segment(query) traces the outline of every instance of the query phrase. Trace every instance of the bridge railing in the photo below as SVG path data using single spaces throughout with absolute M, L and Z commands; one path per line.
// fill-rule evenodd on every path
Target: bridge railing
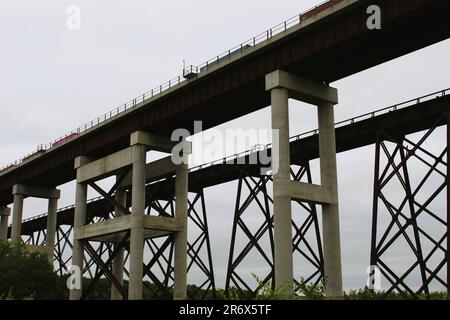
M 40 151 L 46 151 L 56 146 L 70 141 L 74 139 L 80 134 L 109 120 L 135 107 L 149 99 L 151 99 L 180 84 L 187 80 L 182 74 L 152 89 L 117 107 L 97 118 L 89 122 L 46 144 L 40 145 L 37 150 L 23 157 L 0 168 L 0 175 L 12 169 L 16 166 L 30 159 Z M 291 18 L 271 28 L 264 32 L 257 35 L 235 47 L 197 66 L 191 66 L 198 73 L 205 71 L 226 59 L 230 59 L 236 54 L 245 50 L 249 47 L 254 46 L 267 40 L 280 33 L 285 31 L 294 26 L 299 24 L 303 21 L 302 17 L 309 18 L 334 5 L 343 0 L 329 0 L 322 3 Z
M 49 214 L 45 213 L 43 214 L 42 214 L 25 219 L 21 222 L 23 223 L 35 220 L 40 218 L 45 217 Z M 73 205 L 69 205 L 58 209 L 57 212 L 61 212 L 75 208 L 75 207 L 74 203 Z M 100 200 L 105 199 L 101 196 L 93 198 L 92 198 L 87 201 L 88 204 Z
M 351 118 L 335 123 L 335 128 L 337 128 L 357 122 L 369 119 L 370 118 L 391 112 L 393 112 L 410 106 L 425 102 L 437 98 L 446 96 L 450 94 L 450 88 L 446 89 L 429 94 L 394 105 L 380 109 Z M 290 141 L 298 140 L 307 136 L 313 135 L 318 133 L 318 129 L 317 129 L 299 134 L 290 138 Z
M 450 94 L 450 88 L 446 89 L 429 94 L 394 105 L 380 109 L 335 123 L 335 128 L 339 128 L 348 125 L 365 120 L 387 113 L 392 112 L 437 98 L 446 96 Z M 248 155 L 256 151 L 253 149 L 245 151 L 221 158 L 217 160 L 190 168 L 188 172 L 191 172 L 209 167 L 214 165 L 223 164 Z M 318 129 L 315 129 L 290 137 L 290 142 L 298 140 L 318 134 Z M 265 149 L 271 148 L 272 144 L 271 143 L 264 145 Z

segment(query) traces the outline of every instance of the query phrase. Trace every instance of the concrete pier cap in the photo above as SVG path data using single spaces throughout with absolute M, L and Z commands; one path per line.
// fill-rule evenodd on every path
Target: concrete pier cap
M 61 194 L 60 190 L 59 190 L 55 188 L 37 187 L 33 186 L 27 186 L 20 184 L 18 184 L 13 186 L 13 190 L 12 194 L 14 195 L 19 194 L 17 195 L 22 195 L 25 197 L 31 197 L 49 199 L 59 199 Z
M 337 89 L 308 79 L 293 75 L 283 70 L 278 70 L 266 75 L 266 92 L 276 88 L 283 88 L 287 89 L 289 93 L 289 97 L 300 101 L 315 105 L 319 105 L 324 102 L 328 102 L 334 104 L 338 104 L 338 91 Z
M 180 141 L 172 141 L 170 138 L 158 135 L 143 131 L 136 131 L 130 135 L 130 146 L 138 144 L 144 145 L 148 147 L 152 150 L 157 151 L 168 153 L 172 153 L 172 150 L 177 146 L 181 144 L 185 152 L 189 154 L 192 153 L 192 143 L 186 140 Z
M 11 214 L 11 209 L 7 207 L 0 207 L 0 216 L 10 216 Z

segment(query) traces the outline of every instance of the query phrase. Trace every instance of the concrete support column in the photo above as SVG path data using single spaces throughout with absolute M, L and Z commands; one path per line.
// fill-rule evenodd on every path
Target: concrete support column
M 86 223 L 87 205 L 87 183 L 78 183 L 77 181 L 76 188 L 75 204 L 74 221 L 74 235 L 77 228 L 83 227 Z M 83 266 L 84 258 L 84 247 L 82 241 L 73 238 L 73 244 L 72 267 L 77 268 L 80 272 L 80 276 L 82 277 L 84 265 Z M 70 293 L 70 300 L 79 300 L 82 295 L 82 279 L 80 279 L 79 286 L 78 288 L 71 288 Z M 75 170 L 89 162 L 88 158 L 84 157 L 79 157 L 75 159 Z
M 174 300 L 180 300 L 187 299 L 187 252 L 188 248 L 187 243 L 188 205 L 188 166 L 187 161 L 177 166 L 176 173 L 175 195 L 176 205 L 176 217 L 179 230 L 175 235 L 175 248 L 174 271 Z
M 120 248 L 113 260 L 112 267 L 112 272 L 114 276 L 122 286 L 123 285 L 124 263 L 124 249 Z M 115 193 L 115 200 L 121 204 L 126 208 L 126 189 L 118 187 Z M 112 284 L 111 287 L 111 300 L 122 300 L 123 298 L 119 290 Z M 119 208 L 115 208 L 115 218 L 125 215 Z M 117 241 L 114 245 L 114 250 L 118 250 L 118 244 Z
M 289 134 L 289 110 L 288 105 L 289 91 L 284 88 L 278 87 L 271 90 L 273 143 L 273 158 L 272 162 L 273 174 L 273 188 L 274 198 L 273 202 L 274 218 L 274 238 L 275 260 L 274 266 L 275 270 L 275 286 L 285 288 L 285 292 L 288 296 L 292 291 L 293 276 L 292 235 L 291 201 L 287 183 L 290 179 L 290 157 Z
M 276 70 L 266 76 L 266 90 L 270 91 L 272 100 L 273 158 L 272 162 L 275 163 L 274 176 L 274 225 L 275 247 L 275 283 L 277 287 L 281 285 L 292 285 L 293 276 L 291 209 L 290 200 L 293 199 L 322 205 L 323 211 L 323 231 L 325 274 L 327 281 L 327 297 L 342 298 L 342 281 L 338 203 L 334 117 L 334 107 L 338 102 L 338 93 L 336 89 L 324 84 L 300 77 L 281 70 Z M 290 97 L 318 107 L 321 185 L 307 184 L 290 181 L 290 165 L 288 99 Z
M 137 144 L 132 146 L 133 171 L 132 174 L 132 210 L 131 225 L 130 248 L 130 263 L 129 286 L 129 290 L 128 295 L 130 300 L 142 300 L 143 272 L 144 233 L 145 198 L 146 164 L 146 147 L 143 145 Z
M 48 205 L 47 228 L 46 241 L 46 245 L 48 252 L 49 257 L 49 261 L 53 264 L 53 258 L 54 254 L 53 253 L 55 245 L 55 241 L 57 221 L 57 213 L 58 199 L 54 198 L 50 198 L 49 201 Z
M 327 285 L 326 296 L 332 298 L 339 298 L 343 296 L 342 287 L 341 252 L 340 243 L 339 208 L 338 203 L 334 204 L 322 204 L 323 243 L 324 255 L 324 272 L 327 279 Z M 334 119 L 334 104 L 327 102 L 318 104 L 319 136 L 320 164 L 321 178 L 321 185 L 326 186 L 338 200 L 337 168 L 336 163 L 336 149 Z
M 6 207 L 0 207 L 0 240 L 7 240 L 8 222 L 10 214 L 10 209 Z
M 14 241 L 21 241 L 21 228 L 23 211 L 23 207 L 24 195 L 22 194 L 14 194 L 13 215 L 13 219 L 11 235 L 11 240 Z

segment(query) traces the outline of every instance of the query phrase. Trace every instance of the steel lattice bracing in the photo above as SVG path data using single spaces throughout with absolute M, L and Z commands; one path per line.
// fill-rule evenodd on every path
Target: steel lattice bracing
M 381 273 L 383 289 L 387 289 L 386 296 L 395 291 L 408 298 L 417 294 L 426 294 L 444 288 L 448 291 L 448 239 L 448 211 L 448 181 L 447 169 L 448 150 L 444 138 L 432 139 L 432 137 L 443 133 L 436 127 L 440 120 L 415 141 L 409 136 L 393 136 L 385 132 L 380 132 L 376 145 L 374 193 L 371 252 L 371 265 L 378 267 Z M 438 146 L 437 141 L 442 142 Z
M 198 299 L 214 298 L 216 293 L 215 283 L 204 195 L 202 191 L 191 194 L 189 201 L 189 231 L 188 254 L 188 276 L 194 273 L 198 274 L 193 282 L 200 285 L 190 288 L 190 297 Z M 158 238 L 146 239 L 145 244 L 145 253 L 148 258 L 145 264 L 144 284 L 152 294 L 146 298 L 172 299 L 171 291 L 173 286 L 173 260 L 174 242 L 173 235 Z M 111 273 L 112 258 L 115 248 L 111 243 L 95 242 L 90 241 L 85 250 L 83 277 L 90 279 L 105 277 L 114 283 L 115 279 Z M 54 268 L 64 281 L 70 269 L 72 254 L 72 237 L 73 229 L 72 225 L 58 224 L 54 254 Z M 156 199 L 150 195 L 149 204 L 147 208 L 147 214 L 169 216 L 174 216 L 174 197 L 168 200 L 162 200 Z M 104 221 L 114 217 L 114 212 L 110 206 L 104 206 L 103 212 L 89 212 L 90 223 Z M 45 245 L 45 228 L 24 237 L 25 244 L 41 246 Z M 125 259 L 124 274 L 128 276 L 129 245 L 126 238 L 122 245 L 125 250 L 124 261 Z M 86 291 L 84 298 L 92 298 L 92 290 L 105 290 L 99 286 L 95 286 L 96 281 L 93 281 Z M 148 285 L 152 282 L 155 286 Z
M 403 141 L 403 145 L 408 145 L 403 138 L 406 134 L 410 141 L 409 135 L 428 128 L 447 124 L 447 119 L 441 115 L 448 112 L 449 100 L 448 89 L 440 92 L 411 100 L 402 104 L 407 107 L 402 108 L 398 105 L 387 108 L 385 112 L 375 112 L 347 121 L 348 125 L 342 126 L 337 125 L 337 133 L 336 144 L 339 152 L 378 142 L 378 154 L 385 154 L 380 142 L 383 142 L 389 154 L 393 153 L 398 141 Z M 389 246 L 380 245 L 382 234 L 386 230 L 382 223 L 382 219 L 387 217 L 389 223 L 392 216 L 382 200 L 375 196 L 376 211 L 374 210 L 374 227 L 378 232 L 372 245 L 372 261 L 381 260 L 380 266 L 382 262 L 394 273 L 395 277 L 387 271 L 384 273 L 394 279 L 393 283 L 387 280 L 383 282 L 384 288 L 388 282 L 393 290 L 408 292 L 402 284 L 394 285 L 397 277 L 413 291 L 420 289 L 411 287 L 408 283 L 411 273 L 402 280 L 401 276 L 408 270 L 396 270 L 387 258 L 398 241 L 403 235 L 397 236 Z M 220 164 L 218 165 L 204 166 L 189 173 L 190 182 L 196 191 L 219 183 L 238 179 L 241 166 Z M 57 263 L 56 269 L 61 273 L 65 273 L 67 266 L 71 264 L 71 226 L 73 222 L 73 207 L 61 209 L 58 215 L 58 231 L 55 252 Z M 291 141 L 291 153 L 294 164 L 317 158 L 317 135 L 300 135 Z M 23 222 L 24 239 L 31 244 L 45 244 L 45 234 L 46 216 L 39 216 Z M 88 216 L 103 219 L 113 211 L 113 206 L 103 198 L 88 203 Z M 407 158 L 408 176 L 413 182 L 417 175 L 416 168 L 412 163 L 407 151 L 403 158 Z M 379 156 L 377 177 L 381 178 L 382 170 L 385 166 Z M 444 253 L 445 248 L 445 238 L 436 250 L 434 256 L 438 253 Z M 397 190 L 405 190 L 396 175 L 388 181 L 398 180 Z M 94 276 L 95 268 L 89 268 L 84 275 L 91 278 Z M 165 184 L 165 190 L 173 182 L 164 180 L 153 185 Z M 384 186 L 382 192 L 388 196 L 396 196 Z M 414 271 L 421 280 L 422 274 L 418 267 Z M 86 265 L 94 266 L 91 258 L 87 257 Z M 422 150 L 431 140 L 427 138 L 422 144 Z M 446 173 L 441 162 L 438 169 L 442 173 Z M 438 157 L 441 150 L 431 150 Z M 441 270 L 438 275 L 441 280 L 445 280 Z M 425 231 L 425 226 L 418 221 L 419 227 Z M 426 260 L 427 251 L 422 253 L 422 258 Z M 443 178 L 442 174 L 434 172 L 438 178 Z M 426 215 L 423 211 L 419 216 L 419 220 Z M 411 255 L 416 260 L 414 251 L 410 250 Z M 398 222 L 402 223 L 403 216 L 399 216 Z M 448 201 L 440 197 L 441 204 Z M 382 130 L 377 139 L 375 133 Z M 167 199 L 167 195 L 155 197 Z M 415 153 L 424 153 L 419 148 Z M 414 192 L 414 187 L 410 187 L 410 193 Z M 108 251 L 102 255 L 107 259 Z M 398 228 L 395 221 L 392 228 Z M 414 230 L 411 239 L 415 241 Z M 436 280 L 440 285 L 444 285 L 442 281 Z M 439 242 L 440 238 L 435 238 L 434 242 Z M 411 143 L 408 150 L 413 150 Z M 409 224 L 406 229 L 413 229 Z M 425 203 L 426 199 L 419 202 Z M 401 154 L 397 151 L 397 157 Z M 427 160 L 434 162 L 432 158 Z M 419 230 L 419 236 L 423 233 Z M 100 252 L 108 249 L 103 248 Z M 443 226 L 440 222 L 436 224 Z M 162 281 L 166 279 L 161 277 Z
M 190 298 L 203 299 L 208 296 L 215 297 L 215 283 L 209 234 L 204 196 L 203 190 L 197 193 L 192 193 L 189 202 L 188 212 L 189 216 L 188 249 L 188 276 L 196 271 L 203 276 L 194 282 L 201 283 L 190 291 Z M 159 292 L 153 292 L 154 297 L 164 297 L 168 299 L 172 298 L 170 291 L 172 289 L 174 277 L 173 272 L 173 236 L 172 235 L 154 239 L 146 239 L 146 250 L 150 251 L 149 257 L 161 257 L 158 259 L 152 258 L 147 265 L 145 269 L 146 275 L 150 279 L 163 279 L 158 283 Z M 147 210 L 147 214 L 160 215 L 174 217 L 175 207 L 175 197 L 164 200 L 155 199 L 150 195 L 151 199 Z
M 64 280 L 64 276 L 68 274 L 70 270 L 72 255 L 72 249 L 73 245 L 72 242 L 73 226 L 61 223 L 58 223 L 56 235 L 56 242 L 54 250 L 54 268 L 58 275 Z M 46 231 L 44 228 L 29 235 L 23 235 L 23 240 L 26 245 L 41 246 L 46 246 L 45 235 Z M 85 277 L 92 278 L 94 277 L 95 269 L 93 269 L 94 263 L 95 263 L 91 257 L 87 256 L 85 258 L 85 266 L 83 274 Z M 95 246 L 98 255 L 104 255 L 111 246 L 104 246 L 100 244 Z M 95 217 L 91 214 L 89 214 L 90 218 L 99 221 L 103 221 L 106 219 L 102 217 Z
M 272 176 L 254 176 L 242 169 L 238 184 L 237 197 L 234 217 L 225 289 L 228 293 L 234 286 L 242 297 L 249 298 L 254 297 L 260 288 L 269 282 L 274 289 L 274 251 L 272 206 L 273 200 L 267 189 L 268 184 L 272 182 Z M 294 231 L 293 240 L 293 254 L 301 261 L 295 269 L 305 283 L 311 283 L 318 284 L 323 277 L 323 255 L 316 205 L 295 201 L 299 205 L 293 208 L 293 215 L 292 226 Z M 310 167 L 308 163 L 300 166 L 298 170 L 291 169 L 291 176 L 293 180 L 298 181 L 312 182 Z M 246 259 L 257 259 L 261 261 L 259 270 L 249 270 L 245 268 Z M 249 275 L 254 272 L 259 281 L 253 284 L 247 280 Z M 256 212 L 260 219 L 255 219 Z M 300 277 L 294 280 L 298 283 Z
M 208 297 L 215 298 L 215 283 L 206 213 L 203 191 L 194 194 L 189 201 L 189 225 L 188 256 L 188 275 L 199 270 L 202 278 L 195 279 L 201 282 L 191 290 L 189 295 L 193 298 L 202 299 Z M 145 255 L 144 264 L 144 284 L 150 293 L 149 299 L 172 299 L 172 294 L 174 275 L 173 259 L 174 251 L 174 239 L 173 234 L 156 238 L 145 239 L 144 248 Z M 96 250 L 93 245 L 84 252 L 90 258 L 91 264 L 96 266 L 96 272 L 88 274 L 90 278 L 105 276 L 114 284 L 114 277 L 111 271 L 113 250 L 112 245 L 101 243 Z M 175 198 L 160 200 L 151 195 L 146 211 L 148 215 L 167 216 L 174 217 L 175 207 Z M 129 251 L 128 234 L 122 241 L 122 246 L 125 250 L 125 261 L 124 272 L 128 277 L 128 263 Z M 94 289 L 94 285 L 86 290 L 85 298 L 89 297 L 89 292 Z M 126 297 L 126 291 L 119 287 L 119 291 L 123 291 Z

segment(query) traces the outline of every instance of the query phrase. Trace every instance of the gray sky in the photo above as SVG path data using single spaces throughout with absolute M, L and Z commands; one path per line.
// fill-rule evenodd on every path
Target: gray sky
M 183 58 L 189 64 L 198 64 L 317 4 L 322 1 L 274 1 L 258 0 L 213 2 L 204 0 L 152 2 L 148 1 L 49 1 L 3 0 L 0 6 L 0 53 L 0 93 L 1 109 L 0 126 L 1 166 L 32 151 L 38 145 L 49 141 L 143 93 L 181 73 Z M 445 41 L 412 54 L 352 76 L 332 84 L 339 89 L 340 103 L 336 108 L 336 120 L 341 120 L 415 97 L 450 87 L 450 41 Z M 369 256 L 374 156 L 374 147 L 370 146 L 338 155 L 344 288 L 362 287 L 365 282 Z M 236 192 L 236 182 L 210 188 L 205 191 L 216 275 L 218 285 L 223 288 Z M 291 100 L 290 114 L 291 136 L 317 127 L 315 108 Z M 257 128 L 268 129 L 270 125 L 269 107 L 220 126 L 221 131 L 230 128 Z M 71 3 L 81 7 L 81 30 L 71 31 L 66 28 L 67 8 Z M 25 206 L 25 218 L 45 212 L 45 202 L 37 200 L 28 200 Z M 61 207 L 74 202 L 73 182 L 62 187 Z M 401 247 L 393 255 L 393 263 L 401 269 L 407 261 Z M 428 144 L 427 148 L 439 150 L 443 142 L 442 131 Z M 245 267 L 250 272 L 259 268 L 257 260 L 250 260 Z M 442 197 L 435 204 L 435 210 L 443 213 L 446 207 Z M 400 191 L 392 189 L 393 196 Z M 317 182 L 318 171 L 313 173 Z

